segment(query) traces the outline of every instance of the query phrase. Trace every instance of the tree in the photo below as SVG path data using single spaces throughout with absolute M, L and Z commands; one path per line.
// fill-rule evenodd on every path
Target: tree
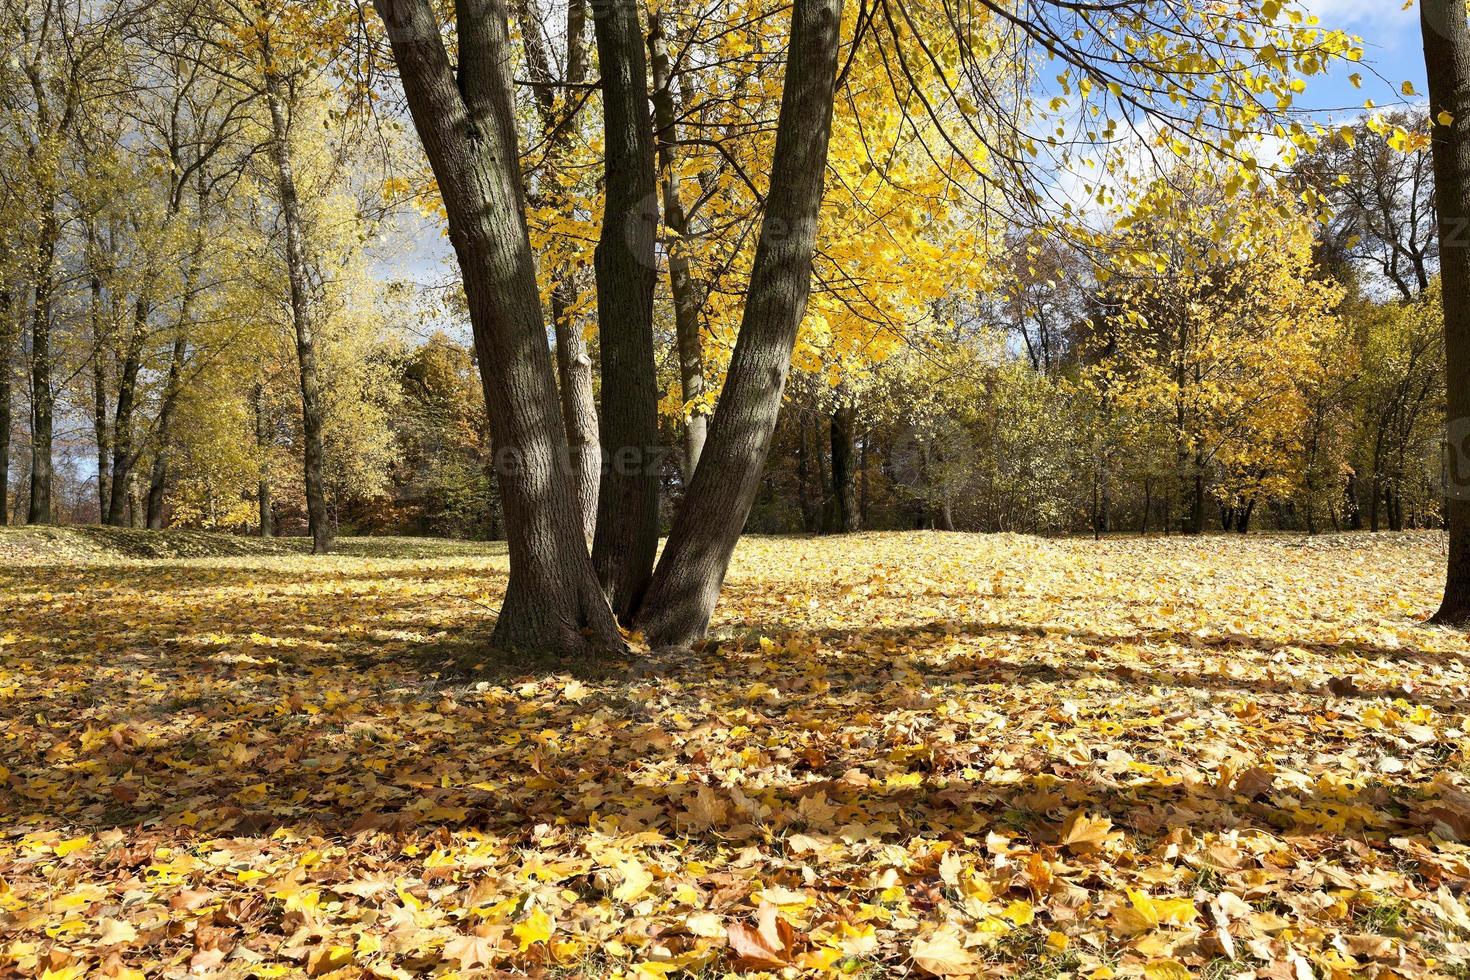
M 377 0 L 409 107 L 438 183 L 465 286 L 506 514 L 511 573 L 492 641 L 502 648 L 568 653 L 623 647 L 615 622 L 587 551 L 580 510 L 564 460 L 568 454 L 527 228 L 509 65 L 509 40 L 505 12 L 499 4 L 463 4 L 456 25 L 458 68 L 451 67 L 434 12 L 427 0 Z
M 1463 0 L 1421 0 L 1420 14 L 1430 99 L 1429 112 L 1433 122 L 1432 145 L 1441 268 L 1446 370 L 1447 484 L 1446 514 L 1449 537 L 1445 595 L 1433 621 L 1453 625 L 1470 625 L 1470 302 L 1465 301 L 1470 292 L 1470 23 Z

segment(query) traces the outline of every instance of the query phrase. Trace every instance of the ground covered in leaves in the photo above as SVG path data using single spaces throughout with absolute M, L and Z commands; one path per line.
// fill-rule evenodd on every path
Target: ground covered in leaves
M 543 975 L 649 977 L 746 973 L 876 976 L 1412 977 L 1470 975 L 1470 735 L 1470 640 L 1422 623 L 1436 600 L 1442 545 L 1435 535 L 1069 541 L 916 533 L 815 540 L 752 539 L 741 545 L 709 647 L 686 655 L 642 654 L 625 663 L 508 664 L 483 653 L 507 566 L 497 546 L 360 545 L 341 558 L 264 553 L 192 558 L 121 558 L 107 541 L 73 552 L 13 544 L 0 568 L 0 975 L 253 976 Z

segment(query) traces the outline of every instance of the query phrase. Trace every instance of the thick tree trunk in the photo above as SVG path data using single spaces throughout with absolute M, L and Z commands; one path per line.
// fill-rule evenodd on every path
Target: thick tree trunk
M 753 503 L 777 418 L 798 328 L 807 304 L 831 127 L 842 0 L 795 0 L 769 192 L 742 323 L 700 465 L 672 528 L 638 621 L 652 644 L 684 646 L 700 638 L 707 629 L 730 559 Z
M 1432 134 L 1432 153 L 1439 234 L 1445 338 L 1447 431 L 1446 520 L 1448 531 L 1447 579 L 1443 601 L 1433 621 L 1457 625 L 1470 624 L 1470 22 L 1463 0 L 1420 0 L 1420 13 L 1430 98 L 1429 117 L 1433 122 L 1443 112 L 1453 117 L 1450 125 L 1435 124 Z
M 271 122 L 271 148 L 275 165 L 275 182 L 285 236 L 286 262 L 291 312 L 295 335 L 301 397 L 305 488 L 309 524 L 315 555 L 330 552 L 332 537 L 323 481 L 324 458 L 322 426 L 321 390 L 316 361 L 315 325 L 308 276 L 304 223 L 291 159 L 284 87 L 286 83 L 268 66 L 265 75 L 265 91 Z
M 111 496 L 109 474 L 111 443 L 107 398 L 108 390 L 105 351 L 107 339 L 103 306 L 101 278 L 94 266 L 90 279 L 90 314 L 93 348 L 91 360 L 93 395 L 93 407 L 92 418 L 96 451 L 97 485 L 99 509 L 98 523 L 106 522 Z M 89 234 L 89 261 L 95 263 L 95 243 Z M 0 364 L 8 364 L 8 360 L 0 359 Z
M 636 0 L 607 0 L 594 22 L 602 82 L 606 181 L 602 230 L 595 254 L 602 382 L 600 442 L 609 462 L 603 470 L 592 556 L 600 581 L 620 621 L 629 622 L 649 585 L 658 542 L 659 443 L 658 436 L 658 396 L 652 324 L 656 264 L 654 246 L 657 213 L 653 140 L 643 39 Z
M 526 223 L 509 74 L 509 41 L 503 6 L 489 4 L 459 18 L 459 78 L 451 68 L 429 0 L 378 0 L 413 118 L 444 199 L 452 241 L 462 270 L 494 446 L 509 545 L 510 579 L 492 640 L 498 647 L 568 654 L 625 648 L 587 552 L 578 505 L 566 466 L 567 446 Z
M 133 322 L 118 375 L 118 387 L 113 428 L 113 444 L 110 500 L 105 523 L 114 526 L 128 526 L 131 522 L 128 512 L 132 470 L 137 461 L 133 440 L 133 413 L 136 396 L 137 380 L 141 366 L 150 306 L 147 297 L 140 296 L 135 300 Z
M 652 99 L 665 224 L 674 237 L 667 243 L 670 286 L 673 300 L 682 397 L 686 405 L 703 400 L 706 388 L 700 329 L 700 310 L 703 303 L 702 289 L 691 275 L 687 241 L 689 227 L 681 196 L 676 145 L 678 139 L 670 60 L 660 14 L 650 12 L 648 38 L 653 86 Z M 698 465 L 707 435 L 708 419 L 702 406 L 695 406 L 685 418 L 684 476 L 686 487 Z
M 53 521 L 52 505 L 54 394 L 52 386 L 51 335 L 51 310 L 53 298 L 55 252 L 59 230 L 55 199 L 46 201 L 44 206 L 35 281 L 32 317 L 31 378 L 31 450 L 30 489 L 27 522 L 31 524 L 49 524 Z

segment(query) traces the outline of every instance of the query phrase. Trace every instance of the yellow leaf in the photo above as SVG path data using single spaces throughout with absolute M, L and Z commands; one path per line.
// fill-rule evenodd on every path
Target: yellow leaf
M 538 906 L 532 910 L 526 918 L 513 926 L 512 931 L 519 944 L 519 950 L 524 951 L 534 944 L 549 940 L 554 930 L 554 920 L 546 911 Z

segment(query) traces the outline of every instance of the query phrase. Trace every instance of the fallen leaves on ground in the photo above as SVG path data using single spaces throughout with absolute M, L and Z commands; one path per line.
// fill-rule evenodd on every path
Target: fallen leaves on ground
M 1466 734 L 1470 641 L 1427 625 L 1443 560 L 1436 535 L 1066 541 L 918 533 L 742 543 L 708 648 L 607 663 L 504 663 L 484 651 L 506 568 L 500 549 L 419 546 L 414 558 L 265 555 L 153 561 L 34 556 L 0 570 L 0 974 L 60 977 L 532 975 L 653 977 L 734 974 L 1310 978 L 1465 976 L 1470 955 L 1470 741 Z

